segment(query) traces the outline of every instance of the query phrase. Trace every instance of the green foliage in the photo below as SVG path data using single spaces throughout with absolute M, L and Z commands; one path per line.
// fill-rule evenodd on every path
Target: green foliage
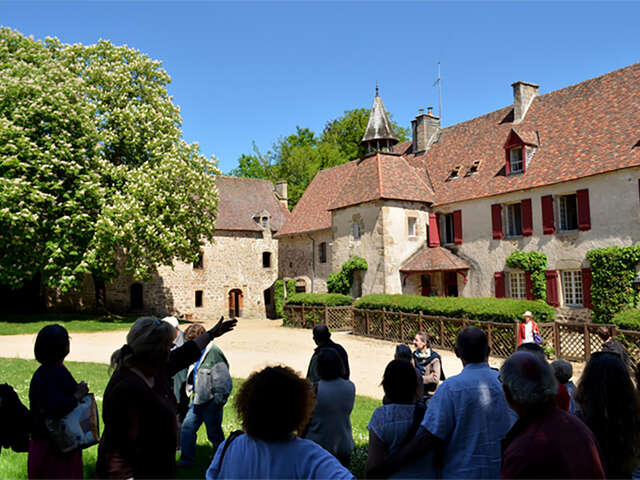
M 586 256 L 591 265 L 592 275 L 592 281 L 591 292 L 593 308 L 592 319 L 598 323 L 609 323 L 616 314 L 626 309 L 636 307 L 638 300 L 638 295 L 633 288 L 632 284 L 636 274 L 636 267 L 640 261 L 640 246 L 619 247 L 602 248 L 589 251 Z
M 283 307 L 285 303 L 285 297 L 284 293 L 285 289 L 285 284 L 284 280 L 277 280 L 274 284 L 274 294 L 275 310 L 276 318 L 284 318 L 284 312 Z M 295 280 L 288 280 L 286 283 L 287 299 L 291 298 L 295 293 Z
M 422 312 L 428 315 L 444 316 L 454 318 L 466 318 L 473 320 L 513 323 L 520 321 L 524 312 L 530 309 L 536 322 L 548 322 L 553 320 L 555 312 L 554 308 L 539 300 L 534 301 L 492 298 L 446 297 L 427 297 L 407 295 L 391 295 L 373 294 L 362 297 L 354 303 L 354 308 L 384 310 L 409 313 L 417 313 Z
M 229 172 L 230 175 L 253 178 L 269 179 L 274 182 L 285 179 L 288 183 L 288 192 L 290 207 L 294 207 L 318 171 L 348 162 L 364 155 L 364 149 L 359 143 L 365 131 L 369 116 L 370 109 L 361 108 L 343 112 L 343 116 L 326 123 L 322 133 L 319 137 L 309 129 L 297 126 L 294 134 L 279 138 L 268 152 L 262 154 L 254 143 L 252 154 L 244 154 L 239 158 L 237 167 Z M 392 122 L 395 131 L 401 142 L 408 139 L 408 129 L 403 128 Z
M 354 256 L 342 265 L 341 270 L 330 274 L 327 279 L 327 288 L 330 293 L 337 293 L 345 295 L 349 295 L 353 281 L 353 272 L 357 270 L 368 270 L 368 265 L 366 260 L 358 256 Z
M 626 330 L 640 330 L 640 309 L 632 308 L 620 312 L 613 316 L 612 323 L 616 325 L 619 329 Z
M 350 306 L 353 302 L 353 297 L 346 295 L 334 293 L 321 294 L 313 293 L 297 293 L 287 298 L 286 303 L 292 305 L 330 306 Z
M 180 111 L 166 91 L 171 78 L 158 62 L 126 46 L 118 47 L 105 40 L 89 46 L 64 44 L 56 39 L 36 41 L 7 28 L 0 28 L 0 194 L 0 230 L 13 232 L 0 246 L 0 283 L 17 288 L 40 273 L 43 284 L 66 291 L 78 287 L 85 274 L 90 273 L 97 280 L 109 281 L 118 275 L 117 260 L 124 258 L 124 271 L 139 280 L 148 280 L 158 265 L 171 265 L 176 258 L 189 262 L 196 259 L 204 242 L 213 238 L 218 197 L 212 173 L 217 173 L 215 162 L 202 156 L 196 143 L 189 145 L 182 140 Z
M 530 274 L 534 299 L 546 300 L 546 285 L 545 272 L 547 265 L 547 256 L 543 253 L 532 251 L 527 253 L 521 250 L 516 250 L 509 255 L 506 260 L 506 264 L 511 268 L 515 268 L 520 269 Z

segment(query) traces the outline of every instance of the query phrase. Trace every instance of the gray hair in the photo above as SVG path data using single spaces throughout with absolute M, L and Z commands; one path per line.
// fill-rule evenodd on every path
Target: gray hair
M 176 334 L 176 330 L 173 326 L 166 322 L 162 321 L 155 317 L 139 317 L 127 333 L 127 344 L 114 352 L 111 357 L 110 368 L 115 369 L 122 365 L 130 367 L 133 357 L 144 362 L 145 361 L 152 358 L 166 348 L 166 345 L 174 340 Z
M 540 405 L 553 400 L 557 393 L 558 385 L 555 377 L 549 364 L 541 360 L 533 353 L 521 351 L 515 353 L 505 361 L 500 370 L 500 377 L 504 386 L 508 391 L 513 401 L 517 404 L 531 406 Z
M 557 360 L 553 362 L 552 361 L 551 366 L 555 376 L 559 383 L 565 384 L 569 381 L 573 375 L 573 369 L 572 364 L 564 360 Z

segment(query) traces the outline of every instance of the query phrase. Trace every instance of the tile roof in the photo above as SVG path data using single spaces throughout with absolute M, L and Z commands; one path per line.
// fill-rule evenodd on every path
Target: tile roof
M 512 122 L 512 106 L 507 107 L 474 119 L 442 129 L 438 140 L 426 153 L 417 156 L 410 153 L 404 154 L 410 164 L 422 163 L 433 186 L 437 204 L 446 204 L 558 183 L 629 167 L 640 166 L 640 148 L 633 148 L 640 138 L 640 62 L 630 66 L 572 86 L 536 97 L 533 101 L 523 120 L 515 126 Z M 504 145 L 512 128 L 528 142 L 540 143 L 525 173 L 507 177 L 504 173 L 505 162 Z M 452 167 L 458 164 L 464 165 L 458 177 L 448 181 Z M 469 174 L 469 169 L 475 160 L 482 160 L 478 173 Z
M 340 192 L 343 182 L 351 174 L 356 162 L 349 162 L 329 169 L 318 172 L 296 205 L 288 221 L 278 233 L 279 236 L 296 234 L 321 230 L 331 228 L 331 214 L 328 209 L 329 205 Z
M 466 270 L 471 269 L 469 265 L 445 247 L 429 247 L 425 246 L 413 255 L 400 267 L 400 271 L 406 273 L 415 273 L 433 271 L 445 271 Z
M 417 169 L 409 165 L 401 155 L 379 152 L 375 154 L 353 162 L 354 166 L 349 177 L 344 180 L 341 190 L 328 207 L 329 210 L 333 210 L 380 199 L 388 199 L 424 202 L 434 202 L 433 192 L 427 184 L 423 174 Z
M 277 231 L 284 225 L 290 214 L 276 197 L 274 186 L 271 181 L 236 177 L 216 176 L 216 184 L 219 194 L 218 214 L 216 224 L 216 230 L 227 230 L 262 231 L 262 227 L 255 222 L 253 218 L 255 214 L 265 210 L 271 215 L 270 226 L 273 231 Z

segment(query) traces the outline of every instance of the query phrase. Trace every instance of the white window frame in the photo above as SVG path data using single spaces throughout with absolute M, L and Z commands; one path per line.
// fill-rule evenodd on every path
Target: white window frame
M 522 237 L 522 210 L 521 203 L 519 202 L 517 203 L 504 204 L 504 213 L 505 237 Z M 520 218 L 519 231 L 518 231 L 516 219 L 515 210 L 514 210 L 516 206 L 520 208 Z
M 582 274 L 580 270 L 560 271 L 563 299 L 564 305 L 570 307 L 584 307 L 584 302 L 582 290 Z
M 443 245 L 453 245 L 455 241 L 455 229 L 454 224 L 453 213 L 448 213 L 446 214 L 441 214 L 441 229 L 442 235 L 440 239 Z M 450 241 L 447 240 L 450 239 Z
M 510 171 L 511 174 L 523 173 L 525 168 L 523 158 L 523 150 L 524 146 L 516 146 L 518 147 L 513 147 L 509 149 L 509 153 Z M 515 165 L 519 165 L 518 169 L 515 168 Z
M 558 230 L 560 232 L 573 232 L 578 231 L 578 206 L 577 195 L 574 193 L 570 193 L 566 194 L 560 195 L 557 196 Z M 568 223 L 569 219 L 567 210 L 566 206 L 566 202 L 569 197 L 575 197 L 575 207 L 576 215 L 575 228 L 568 228 Z
M 415 217 L 407 217 L 408 237 L 413 237 L 417 236 L 417 218 Z
M 526 278 L 524 272 L 515 272 L 508 272 L 509 288 L 509 298 L 516 299 L 527 299 L 526 284 Z

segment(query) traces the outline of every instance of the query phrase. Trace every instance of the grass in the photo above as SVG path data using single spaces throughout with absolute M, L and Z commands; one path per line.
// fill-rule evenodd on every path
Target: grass
M 368 446 L 368 433 L 366 426 L 375 408 L 380 405 L 380 401 L 366 397 L 357 396 L 351 418 L 355 448 L 351 463 L 351 471 L 359 478 L 363 478 Z M 13 386 L 23 402 L 28 406 L 28 394 L 30 379 L 39 365 L 35 360 L 11 359 L 0 359 L 0 383 L 6 382 Z M 109 378 L 106 364 L 75 362 L 64 362 L 77 381 L 85 380 L 89 385 L 91 391 L 95 393 L 99 411 L 102 412 L 102 396 Z M 213 455 L 213 451 L 206 437 L 204 425 L 198 432 L 196 455 L 196 462 L 192 468 L 178 470 L 178 479 L 203 478 Z M 27 479 L 27 454 L 3 449 L 0 462 L 0 479 Z M 224 409 L 223 428 L 226 436 L 233 431 L 241 428 L 239 419 L 233 405 L 233 399 L 243 379 L 234 379 L 234 389 Z M 95 465 L 97 457 L 97 445 L 83 451 L 84 477 L 92 479 L 95 475 Z
M 128 330 L 135 319 L 128 317 L 110 315 L 86 314 L 79 314 L 23 314 L 9 315 L 3 314 L 0 318 L 0 335 L 32 334 L 37 332 L 45 326 L 50 324 L 57 323 L 62 325 L 70 332 L 92 332 L 122 330 Z

